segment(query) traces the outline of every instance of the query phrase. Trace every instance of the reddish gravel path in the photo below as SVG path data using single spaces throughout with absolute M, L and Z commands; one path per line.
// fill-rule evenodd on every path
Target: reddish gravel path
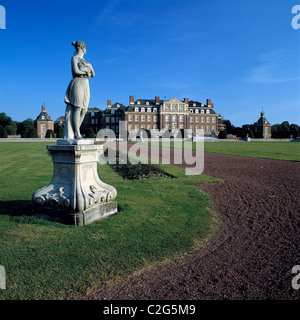
M 300 229 L 300 162 L 261 159 L 210 153 L 205 153 L 205 165 L 204 174 L 223 179 L 224 183 L 204 187 L 198 186 L 210 195 L 214 204 L 213 208 L 219 217 L 219 228 L 205 247 L 198 250 L 183 259 L 175 260 L 167 265 L 161 266 L 125 281 L 122 284 L 93 293 L 84 299 L 171 299 L 203 299 L 207 300 L 222 299 L 300 299 L 300 290 L 294 290 L 291 285 L 292 277 L 291 270 L 294 265 L 300 265 L 300 243 L 299 239 Z

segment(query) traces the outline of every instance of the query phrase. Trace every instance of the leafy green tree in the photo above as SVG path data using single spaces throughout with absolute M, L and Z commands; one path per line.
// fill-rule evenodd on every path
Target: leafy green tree
M 291 136 L 292 134 L 293 138 L 297 138 L 298 136 L 299 134 L 300 136 L 300 127 L 296 124 L 291 124 L 289 128 L 290 134 Z
M 34 128 L 31 128 L 29 129 L 27 134 L 26 137 L 27 138 L 38 138 L 37 130 L 33 127 Z
M 7 138 L 7 133 L 5 128 L 1 127 L 0 130 L 0 138 Z
M 222 130 L 224 131 L 220 131 L 218 137 L 220 139 L 227 139 L 227 135 L 226 130 Z
M 16 135 L 17 133 L 17 126 L 15 122 L 13 120 L 11 124 L 6 126 L 5 128 L 8 135 Z
M 233 131 L 235 127 L 231 124 L 230 120 L 221 120 L 224 122 L 222 123 L 226 125 L 226 133 L 229 134 L 234 134 Z

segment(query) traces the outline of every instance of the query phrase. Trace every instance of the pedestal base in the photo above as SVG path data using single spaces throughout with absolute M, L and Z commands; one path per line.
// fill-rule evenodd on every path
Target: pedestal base
M 103 146 L 90 144 L 84 145 L 65 145 L 47 146 L 48 152 L 52 159 L 54 166 L 54 172 L 52 180 L 48 185 L 40 189 L 33 194 L 32 200 L 36 207 L 40 217 L 55 221 L 59 221 L 65 223 L 79 225 L 85 225 L 117 213 L 117 204 L 113 201 L 117 195 L 116 189 L 112 186 L 102 182 L 98 176 L 97 169 L 97 165 L 99 156 L 103 151 Z
M 72 212 L 55 210 L 55 209 L 47 207 L 48 208 L 37 208 L 35 216 L 38 218 L 70 225 L 81 226 L 87 225 L 103 219 L 108 218 L 117 214 L 118 212 L 118 207 L 116 202 L 113 201 L 105 203 L 99 204 L 82 212 Z
M 117 205 L 117 203 L 112 201 L 107 203 L 100 204 L 84 211 L 80 213 L 76 213 L 73 215 L 74 219 L 74 224 L 80 226 L 90 224 L 94 222 L 117 214 L 118 210 Z

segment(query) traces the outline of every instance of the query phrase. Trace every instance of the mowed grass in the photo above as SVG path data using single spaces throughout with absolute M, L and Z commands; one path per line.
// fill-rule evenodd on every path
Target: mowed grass
M 273 159 L 295 161 L 300 161 L 300 142 L 269 141 L 250 141 L 252 142 L 236 141 L 221 142 L 204 142 L 204 151 L 207 152 L 219 153 L 228 154 L 251 157 Z M 185 146 L 180 142 L 175 142 L 171 141 L 170 146 L 172 148 L 186 148 L 196 150 L 196 142 L 188 142 Z M 162 146 L 162 142 L 151 142 L 155 146 Z
M 118 191 L 117 201 L 121 210 L 117 216 L 82 227 L 70 226 L 38 219 L 32 216 L 31 196 L 38 189 L 46 185 L 51 181 L 53 170 L 51 158 L 46 155 L 46 143 L 0 143 L 0 264 L 6 268 L 6 290 L 0 290 L 0 299 L 64 299 L 77 298 L 105 285 L 111 285 L 135 273 L 191 251 L 206 241 L 216 225 L 216 220 L 210 208 L 210 198 L 193 186 L 221 181 L 207 176 L 185 176 L 184 170 L 166 165 L 162 166 L 163 170 L 175 176 L 175 179 L 155 179 L 131 181 L 124 180 L 107 165 L 98 165 L 99 177 L 105 182 L 115 186 Z
M 260 141 L 242 142 L 236 141 L 238 142 L 206 142 L 204 145 L 204 150 L 207 152 L 221 153 L 228 154 L 244 156 L 260 158 L 276 159 L 281 160 L 300 161 L 300 142 L 265 141 L 267 142 Z

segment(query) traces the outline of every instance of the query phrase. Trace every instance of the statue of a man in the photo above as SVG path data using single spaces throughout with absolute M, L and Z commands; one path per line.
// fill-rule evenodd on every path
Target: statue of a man
M 66 91 L 65 98 L 65 103 L 67 104 L 65 118 L 64 139 L 69 140 L 78 139 L 82 139 L 80 132 L 80 127 L 82 123 L 88 108 L 90 98 L 89 77 L 95 77 L 95 73 L 91 64 L 84 60 L 83 57 L 87 52 L 86 49 L 86 44 L 82 41 L 75 41 L 71 44 L 75 46 L 76 50 L 72 59 L 72 72 L 73 78 L 70 83 Z

